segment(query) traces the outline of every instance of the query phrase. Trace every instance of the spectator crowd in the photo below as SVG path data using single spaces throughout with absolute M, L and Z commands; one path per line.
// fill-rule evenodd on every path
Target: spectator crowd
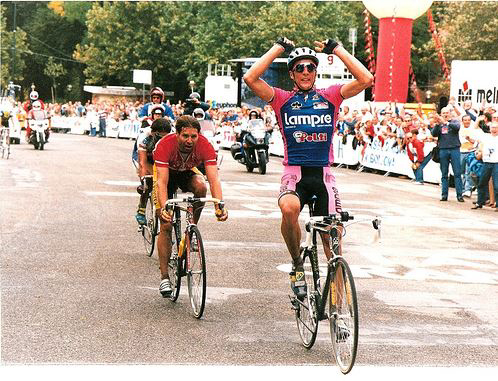
M 463 197 L 470 198 L 477 190 L 478 196 L 474 208 L 481 208 L 487 205 L 496 208 L 496 186 L 498 182 L 497 135 L 498 115 L 496 106 L 482 104 L 476 107 L 469 99 L 460 105 L 452 96 L 447 106 L 440 111 L 423 109 L 420 103 L 416 109 L 405 109 L 403 105 L 392 103 L 377 103 L 367 102 L 356 109 L 343 105 L 338 113 L 336 134 L 342 138 L 343 143 L 349 142 L 363 153 L 368 146 L 374 144 L 382 149 L 406 153 L 411 161 L 416 184 L 423 184 L 423 169 L 432 158 L 432 152 L 427 153 L 426 145 L 434 146 L 439 139 L 433 134 L 435 127 L 451 121 L 458 121 L 458 160 L 442 158 L 441 165 L 443 189 L 450 163 L 454 173 L 461 178 L 461 185 L 455 180 L 457 198 L 462 201 Z M 112 118 L 117 121 L 122 120 L 140 120 L 140 114 L 144 104 L 140 101 L 132 101 L 124 99 L 114 101 L 88 102 L 46 103 L 45 108 L 50 116 L 77 117 L 96 115 L 102 118 Z M 230 126 L 236 132 L 240 131 L 240 126 L 245 124 L 249 118 L 250 107 L 245 106 L 240 107 L 212 107 L 206 111 L 206 118 L 213 120 L 216 127 Z M 267 105 L 257 110 L 269 130 L 277 127 L 276 117 L 271 107 Z M 172 103 L 166 101 L 176 119 L 184 113 L 187 106 L 185 102 Z M 446 198 L 443 190 L 442 201 Z M 18 109 L 22 112 L 20 103 Z

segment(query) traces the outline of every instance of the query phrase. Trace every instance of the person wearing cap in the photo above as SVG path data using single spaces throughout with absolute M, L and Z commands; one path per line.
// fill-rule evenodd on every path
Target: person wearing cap
M 149 108 L 156 104 L 161 104 L 165 109 L 164 115 L 171 119 L 171 122 L 175 120 L 174 114 L 170 106 L 167 105 L 164 101 L 164 94 L 163 90 L 159 87 L 155 87 L 151 89 L 150 94 L 151 102 L 145 104 L 139 113 L 139 117 L 145 118 L 150 115 Z
M 281 232 L 292 259 L 291 287 L 298 299 L 303 299 L 307 292 L 304 278 L 303 259 L 300 254 L 301 230 L 298 221 L 299 213 L 312 195 L 317 197 L 314 214 L 318 216 L 338 213 L 342 211 L 339 195 L 331 167 L 333 160 L 333 151 L 332 140 L 340 105 L 344 99 L 352 97 L 371 86 L 373 82 L 373 75 L 339 43 L 331 39 L 314 42 L 316 48 L 302 47 L 296 48 L 293 42 L 281 36 L 265 54 L 256 61 L 246 73 L 243 78 L 245 82 L 256 95 L 271 105 L 275 112 L 284 143 L 284 167 L 278 203 L 282 213 Z M 333 54 L 343 62 L 355 79 L 348 84 L 334 85 L 324 89 L 315 89 L 319 60 L 316 52 Z M 290 78 L 295 85 L 290 92 L 267 84 L 261 77 L 277 57 L 285 52 L 289 54 L 287 64 Z M 322 236 L 325 254 L 330 258 L 330 249 L 328 240 Z

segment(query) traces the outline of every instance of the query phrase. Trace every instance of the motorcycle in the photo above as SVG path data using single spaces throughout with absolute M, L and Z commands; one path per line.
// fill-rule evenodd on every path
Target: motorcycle
M 45 131 L 48 129 L 49 123 L 47 119 L 41 120 L 34 120 L 30 119 L 29 124 L 31 131 L 29 139 L 29 144 L 33 144 L 35 149 L 43 150 L 46 142 L 45 136 Z
M 223 160 L 223 155 L 219 154 L 219 150 L 221 143 L 221 133 L 216 132 L 216 128 L 214 123 L 212 120 L 208 120 L 204 119 L 199 121 L 201 128 L 201 134 L 208 139 L 208 140 L 213 147 L 216 153 L 217 157 L 217 165 L 219 169 Z
M 253 172 L 254 168 L 258 167 L 260 174 L 266 174 L 266 166 L 269 160 L 268 154 L 270 134 L 266 129 L 264 121 L 261 119 L 253 119 L 248 121 L 248 126 L 242 139 L 242 143 L 238 142 L 231 146 L 231 151 L 232 157 L 240 163 L 245 165 L 248 172 Z

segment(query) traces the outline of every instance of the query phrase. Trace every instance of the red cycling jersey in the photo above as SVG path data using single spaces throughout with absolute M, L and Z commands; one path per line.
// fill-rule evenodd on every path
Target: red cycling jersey
M 154 160 L 157 167 L 166 167 L 176 171 L 185 171 L 204 163 L 205 166 L 217 164 L 216 153 L 214 149 L 207 139 L 203 136 L 199 135 L 198 139 L 191 153 L 185 158 L 183 158 L 179 151 L 178 147 L 177 134 L 171 134 L 166 136 L 157 143 L 153 153 Z

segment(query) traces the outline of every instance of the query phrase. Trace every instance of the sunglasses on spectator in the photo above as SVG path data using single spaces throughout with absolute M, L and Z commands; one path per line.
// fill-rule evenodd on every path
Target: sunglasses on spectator
M 311 63 L 310 63 L 308 64 L 298 64 L 294 67 L 294 71 L 300 73 L 304 72 L 305 67 L 309 73 L 311 73 L 315 71 L 316 67 L 317 66 Z

